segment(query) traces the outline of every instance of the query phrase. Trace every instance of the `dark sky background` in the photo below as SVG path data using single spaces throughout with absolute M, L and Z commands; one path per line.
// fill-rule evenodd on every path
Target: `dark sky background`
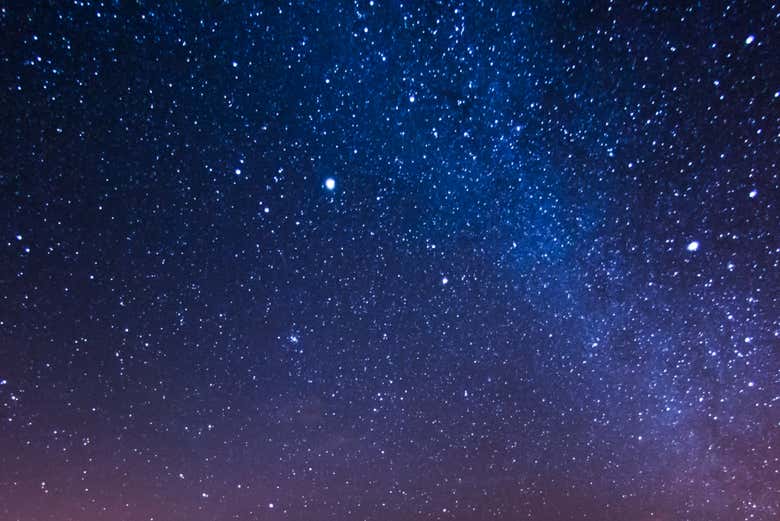
M 0 519 L 26 521 L 277 521 L 538 520 L 649 521 L 776 520 L 780 514 L 780 5 L 770 2 L 504 2 L 92 2 L 0 2 Z

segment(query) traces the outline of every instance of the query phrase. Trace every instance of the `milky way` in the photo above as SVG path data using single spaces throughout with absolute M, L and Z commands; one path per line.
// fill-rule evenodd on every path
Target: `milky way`
M 779 519 L 780 504 L 780 6 L 771 2 L 501 2 L 144 2 L 8 2 L 0 11 L 0 519 L 21 521 L 422 520 L 734 521 Z

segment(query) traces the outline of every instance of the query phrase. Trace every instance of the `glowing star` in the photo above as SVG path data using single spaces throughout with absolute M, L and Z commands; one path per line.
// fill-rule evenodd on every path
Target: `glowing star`
M 754 189 L 749 193 L 749 197 L 751 198 L 755 198 L 758 194 L 758 191 L 755 189 Z
M 327 178 L 325 181 L 325 187 L 329 190 L 334 190 L 336 185 L 336 182 L 334 178 Z
M 748 45 L 749 45 L 754 42 L 755 38 L 755 36 L 753 35 L 749 35 L 745 40 L 745 44 Z
M 235 175 L 240 176 L 242 172 L 240 168 L 236 168 L 234 171 Z
M 446 276 L 441 279 L 442 286 L 443 285 L 447 285 L 449 281 L 447 277 Z
M 698 250 L 700 245 L 698 241 L 691 241 L 687 246 L 687 250 L 690 252 L 694 252 Z

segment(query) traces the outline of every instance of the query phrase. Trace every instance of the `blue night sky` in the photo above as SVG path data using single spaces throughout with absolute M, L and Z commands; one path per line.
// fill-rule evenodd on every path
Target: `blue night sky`
M 477 2 L 30 1 L 0 4 L 0 519 L 12 521 L 751 521 L 780 519 L 780 6 L 772 2 Z

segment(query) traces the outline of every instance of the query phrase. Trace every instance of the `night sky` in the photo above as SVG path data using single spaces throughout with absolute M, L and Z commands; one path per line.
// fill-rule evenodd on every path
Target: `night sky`
M 769 2 L 513 2 L 159 2 L 29 1 L 0 2 L 0 519 L 11 521 L 412 521 L 566 521 L 777 520 L 780 510 L 780 4 Z

